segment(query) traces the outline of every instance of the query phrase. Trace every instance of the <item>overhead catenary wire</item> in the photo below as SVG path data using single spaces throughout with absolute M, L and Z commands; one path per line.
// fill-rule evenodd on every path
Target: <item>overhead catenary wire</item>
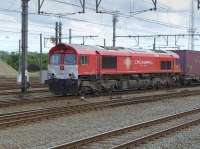
M 171 24 L 164 22 L 159 21 L 151 19 L 146 19 L 138 17 L 127 15 L 129 14 L 125 14 L 120 12 L 119 11 L 118 16 L 123 17 L 129 19 L 137 19 L 137 20 L 146 22 L 155 24 L 160 25 L 167 27 L 174 28 L 182 28 L 187 29 L 187 27 L 185 26 L 183 26 Z M 60 0 L 48 0 L 50 1 L 54 1 L 60 3 L 74 6 L 78 7 L 82 7 L 81 6 L 73 4 L 73 3 L 68 2 L 64 2 Z M 114 10 L 106 9 L 102 8 L 104 13 L 111 14 L 113 15 L 115 12 Z M 95 9 L 90 7 L 87 7 L 85 8 L 93 11 L 97 11 Z M 147 9 L 146 11 L 148 11 Z
M 160 22 L 159 20 L 159 22 L 156 20 L 145 19 L 137 17 L 134 17 L 134 19 L 136 19 L 140 21 L 144 21 L 149 23 L 153 23 L 159 25 L 165 26 L 166 27 L 175 28 L 184 27 L 182 26 L 178 26 L 171 24 L 168 23 L 168 24 L 165 22 Z M 78 7 L 82 8 L 80 7 L 82 6 L 75 4 L 74 4 L 70 2 L 58 0 L 47 0 L 49 1 L 53 1 L 59 3 L 70 5 Z M 121 17 L 125 17 L 130 19 L 131 17 L 125 14 L 120 13 L 119 16 Z M 113 14 L 113 10 L 107 9 L 105 9 L 105 12 L 109 14 L 109 13 L 112 14 Z M 69 17 L 65 19 L 70 19 L 74 21 L 85 21 L 80 19 L 70 18 Z M 95 9 L 91 7 L 87 7 L 85 8 L 93 11 L 95 11 Z M 28 13 L 33 15 L 37 13 L 31 12 L 33 13 Z M 94 24 L 94 22 L 87 21 L 85 22 L 92 23 Z M 164 9 L 163 7 L 159 6 L 157 7 Z M 8 10 L 7 8 L 7 11 L 11 11 L 10 12 L 13 10 Z M 47 16 L 52 14 L 46 14 Z M 19 13 L 19 11 L 14 11 L 17 12 Z M 106 25 L 104 24 L 99 24 L 102 25 Z M 143 1 L 146 2 L 148 1 Z M 5 10 L 6 12 L 6 9 L 4 9 Z M 149 1 L 148 3 L 150 3 Z M 102 9 L 104 9 L 103 7 Z M 0 10 L 1 12 L 1 8 Z M 185 26 L 184 28 L 186 28 Z
M 177 26 L 170 24 L 164 24 L 164 22 L 154 22 L 155 20 L 146 19 L 137 17 L 134 18 L 140 21 L 143 21 L 151 23 L 160 25 L 172 28 L 175 28 L 181 30 L 179 29 L 183 30 L 187 28 L 183 26 Z M 112 28 L 111 27 L 113 26 L 110 24 L 100 23 L 86 20 L 70 17 L 64 16 L 66 17 L 60 17 L 63 19 L 75 21 L 87 23 L 92 24 L 104 26 Z M 130 30 L 134 30 L 134 28 L 126 27 L 126 31 L 127 29 Z M 29 14 L 32 15 L 37 15 L 37 13 L 30 12 Z M 11 12 L 17 13 L 20 13 L 20 11 L 15 10 Z M 118 29 L 123 29 L 123 27 L 119 27 Z M 126 16 L 126 18 L 130 18 L 130 16 Z M 1 12 L 1 8 L 0 10 Z
M 180 29 L 187 29 L 187 27 L 185 26 L 181 26 L 168 23 L 154 20 L 150 19 L 146 19 L 139 17 L 132 16 L 126 15 L 124 15 L 120 13 L 119 12 L 118 16 L 121 17 L 123 16 L 124 18 L 129 19 L 135 19 L 139 21 L 147 22 L 153 24 L 155 24 L 171 28 Z M 63 19 L 75 21 L 88 23 L 90 24 L 94 24 L 103 26 L 112 27 L 112 25 L 110 24 L 101 23 L 85 20 L 77 18 L 70 17 L 66 16 L 59 16 Z M 18 13 L 20 13 L 20 11 L 14 10 L 9 10 L 9 12 Z M 38 15 L 38 14 L 34 12 L 31 12 L 28 14 L 33 15 Z M 44 16 L 52 16 L 49 14 L 44 14 Z M 5 11 L 3 12 L 7 11 L 5 10 L 0 9 L 0 11 Z M 54 17 L 56 17 L 55 15 Z
M 176 29 L 184 31 L 188 30 L 187 29 L 187 27 L 183 25 L 177 25 L 170 23 L 162 22 L 154 19 L 150 19 L 136 16 L 131 16 L 128 14 L 126 14 L 122 12 L 119 14 L 120 19 L 133 20 L 135 20 L 149 23 L 154 24 L 165 27 L 170 28 Z M 104 23 L 100 22 L 87 20 L 73 17 L 65 16 L 63 16 L 62 19 L 75 21 L 80 22 L 88 23 L 102 26 L 111 28 L 112 26 L 112 25 L 108 23 Z M 65 5 L 70 5 L 76 7 L 81 8 L 80 6 L 74 3 L 65 1 L 57 0 L 54 1 L 57 2 L 55 1 L 59 2 L 57 3 L 62 2 L 63 5 L 63 2 L 68 3 L 68 4 Z M 2 12 L 17 13 L 21 13 L 21 11 L 16 10 L 12 11 L 12 9 L 3 9 Z M 123 28 L 125 27 L 121 25 L 121 27 L 119 24 L 118 29 L 127 30 L 131 31 L 135 29 L 136 28 L 130 27 Z M 110 9 L 106 9 L 102 7 L 100 8 L 104 10 L 109 14 L 112 14 L 113 12 L 114 11 Z M 95 7 L 92 7 L 91 3 L 89 3 L 90 5 L 90 7 L 88 6 L 85 8 L 92 11 L 95 11 Z M 51 17 L 57 17 L 59 16 L 54 16 L 50 14 L 44 14 L 44 16 Z M 28 13 L 31 15 L 37 15 L 37 13 L 33 11 Z M 164 7 L 158 7 L 161 9 L 157 11 L 163 11 L 165 10 Z M 55 0 L 47 0 L 52 2 Z M 168 10 L 170 11 L 172 11 L 173 10 Z M 38 32 L 37 36 L 39 34 Z M 148 2 L 150 3 L 149 0 Z M 167 10 L 169 9 L 165 9 Z M 44 26 L 45 28 L 45 25 Z
M 145 19 L 137 17 L 131 16 L 127 14 L 122 13 L 118 13 L 119 17 L 121 17 L 129 19 L 133 19 L 136 20 L 134 19 L 141 21 L 155 24 L 163 26 L 172 28 L 176 28 L 176 29 L 181 27 L 183 28 L 187 28 L 182 26 L 177 26 L 173 24 L 171 24 L 164 22 L 156 21 L 158 20 Z M 56 15 L 52 17 L 62 17 L 64 19 L 69 19 L 74 21 L 85 22 L 95 24 L 106 26 L 108 26 L 108 24 L 106 24 L 94 22 L 89 21 L 81 19 L 74 18 L 65 16 L 60 16 Z M 59 3 L 64 3 L 70 5 L 75 5 L 77 7 L 81 7 L 81 6 L 68 2 L 64 2 L 60 0 L 54 0 Z M 16 10 L 0 9 L 0 11 L 7 11 L 16 13 L 20 13 L 21 12 Z M 104 13 L 105 12 L 107 14 L 112 14 L 115 12 L 112 10 L 105 9 Z M 29 12 L 30 15 L 39 15 L 35 12 Z M 53 14 L 49 13 L 47 13 L 42 15 L 51 16 L 54 14 L 52 13 Z M 93 8 L 87 7 L 85 8 L 90 10 L 95 11 L 95 9 Z M 53 0 L 48 0 L 51 1 L 55 1 Z M 112 27 L 111 24 L 110 27 Z

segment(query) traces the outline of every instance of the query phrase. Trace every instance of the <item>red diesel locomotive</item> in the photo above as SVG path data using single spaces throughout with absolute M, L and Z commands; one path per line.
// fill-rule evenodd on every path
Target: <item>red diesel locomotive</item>
M 127 48 L 104 48 L 96 46 L 92 46 L 69 44 L 59 44 L 50 49 L 49 53 L 48 76 L 48 82 L 50 91 L 56 94 L 60 94 L 64 95 L 69 94 L 84 94 L 94 92 L 92 93 L 109 92 L 115 90 L 138 89 L 152 87 L 157 87 L 174 85 L 179 79 L 180 73 L 179 56 L 175 53 L 170 51 L 166 51 L 156 50 L 157 51 L 149 50 L 143 51 L 139 50 L 135 50 Z

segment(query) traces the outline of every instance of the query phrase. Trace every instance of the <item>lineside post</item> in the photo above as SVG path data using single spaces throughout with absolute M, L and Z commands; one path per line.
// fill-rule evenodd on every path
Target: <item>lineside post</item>
M 117 18 L 117 14 L 114 14 L 113 17 L 113 47 L 117 46 L 116 45 L 116 26 L 118 19 Z
M 58 28 L 59 24 L 60 23 L 56 22 L 55 27 L 55 43 L 57 46 L 58 42 L 58 35 L 59 37 L 58 33 L 59 27 Z
M 156 50 L 156 38 L 154 37 L 153 50 Z
M 18 59 L 19 59 L 18 66 L 18 73 L 20 76 L 21 70 L 21 41 L 20 39 L 18 45 L 19 43 L 19 50 L 18 48 L 19 52 L 18 50 L 19 54 Z
M 62 22 L 59 22 L 59 30 L 58 28 L 59 32 L 59 43 L 62 43 Z
M 85 45 L 85 36 L 82 37 L 83 42 L 82 45 Z
M 43 48 L 42 45 L 43 43 L 42 38 L 42 34 L 40 34 L 40 80 L 42 77 L 42 52 Z
M 21 32 L 22 48 L 22 65 L 21 69 L 22 75 L 21 80 L 22 78 L 21 83 L 21 91 L 22 95 L 26 94 L 27 90 L 27 80 L 26 75 L 27 59 L 28 42 L 28 4 L 29 0 L 21 0 L 22 7 L 22 11 L 21 15 L 22 19 L 21 18 L 22 23 Z
M 72 29 L 69 29 L 69 44 L 71 44 L 72 40 Z

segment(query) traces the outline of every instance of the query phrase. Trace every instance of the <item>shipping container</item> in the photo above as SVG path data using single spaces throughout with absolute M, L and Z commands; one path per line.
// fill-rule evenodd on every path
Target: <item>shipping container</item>
M 175 51 L 172 51 L 176 53 L 180 56 L 180 61 L 181 71 L 184 76 L 197 77 L 199 78 L 200 76 L 200 51 L 184 50 L 179 50 Z

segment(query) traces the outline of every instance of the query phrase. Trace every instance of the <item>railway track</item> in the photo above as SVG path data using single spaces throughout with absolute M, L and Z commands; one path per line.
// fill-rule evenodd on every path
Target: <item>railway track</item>
M 197 91 L 180 92 L 168 94 L 156 95 L 143 96 L 130 98 L 121 98 L 117 99 L 115 98 L 107 101 L 88 103 L 87 101 L 85 104 L 69 106 L 56 107 L 48 108 L 33 110 L 23 111 L 12 113 L 0 114 L 0 128 L 19 124 L 24 123 L 41 120 L 44 119 L 58 117 L 58 116 L 74 114 L 89 111 L 96 110 L 104 108 L 111 108 L 126 105 L 144 103 L 148 102 L 152 102 L 168 98 L 183 97 L 193 95 L 200 95 L 200 90 L 195 90 Z
M 0 107 L 17 106 L 17 105 L 28 104 L 39 102 L 50 101 L 56 101 L 72 99 L 78 99 L 81 97 L 77 96 L 65 96 L 57 95 L 52 96 L 50 95 L 38 97 L 39 96 L 29 98 L 29 94 L 26 99 L 26 96 L 25 98 L 21 98 L 19 95 L 19 90 L 7 90 L 5 91 L 0 91 Z M 113 99 L 118 99 L 122 97 L 120 96 L 127 95 L 134 95 L 132 96 L 139 94 L 139 95 L 144 93 L 148 91 L 148 93 L 153 93 L 159 90 L 148 89 L 150 90 L 130 90 L 114 92 L 108 96 L 107 94 L 103 95 L 103 94 L 100 96 L 107 96 L 112 98 Z M 34 88 L 29 91 L 29 93 L 43 93 L 48 92 L 48 88 Z M 188 89 L 186 88 L 175 88 L 171 89 L 161 89 L 158 91 L 165 91 L 170 92 L 170 95 L 174 90 L 179 89 L 180 89 L 184 91 Z M 97 96 L 95 95 L 86 95 L 87 99 L 94 98 Z M 14 100 L 12 96 L 11 97 L 11 99 L 9 99 L 10 97 L 5 95 L 14 95 L 15 95 Z M 188 94 L 190 94 L 189 92 Z M 195 94 L 197 94 L 196 92 Z
M 19 89 L 20 87 L 20 86 L 18 83 L 17 85 L 16 78 L 0 78 L 0 90 L 6 90 L 15 89 Z M 30 78 L 31 89 L 32 88 L 37 88 L 46 87 L 46 85 L 40 83 L 39 78 Z
M 5 89 L 1 90 L 0 88 L 0 95 L 11 95 L 20 94 L 20 90 L 21 91 L 18 87 L 18 89 Z M 28 90 L 28 93 L 37 93 L 35 92 L 39 93 L 44 92 L 48 92 L 48 88 L 46 87 L 35 87 L 37 88 L 32 88 Z
M 8 84 L 2 85 L 1 83 L 0 88 L 0 90 L 11 90 L 12 88 L 12 90 L 16 89 L 20 89 L 20 85 L 17 85 L 16 83 L 14 84 Z M 31 88 L 37 88 L 48 87 L 46 85 L 40 84 L 33 84 L 32 83 Z
M 82 139 L 74 142 L 68 143 L 53 147 L 50 149 L 104 149 L 102 148 L 111 149 L 127 149 L 135 147 L 147 142 L 177 131 L 188 127 L 200 123 L 200 108 L 197 108 L 192 110 L 164 117 L 144 122 L 119 129 L 107 132 L 94 136 Z
M 45 96 L 30 98 L 23 98 L 21 99 L 20 97 L 16 98 L 12 99 L 6 98 L 8 97 L 4 95 L 17 95 L 16 96 L 16 97 L 19 95 L 15 93 L 17 92 L 16 91 L 10 90 L 6 92 L 0 91 L 0 95 L 2 95 L 4 96 L 0 96 L 0 98 L 3 98 L 0 101 L 0 107 L 16 106 L 17 105 L 27 104 L 39 102 L 50 101 L 56 101 L 72 99 L 76 99 L 79 97 L 75 96 L 59 96 L 61 95 L 55 96 L 57 95 L 51 96 Z M 29 92 L 30 93 L 42 92 L 46 92 L 46 88 L 40 88 Z M 133 92 L 127 91 L 125 92 L 116 92 L 115 95 L 131 94 Z M 145 92 L 143 91 L 135 91 L 134 94 L 141 93 Z M 97 96 L 89 95 L 91 96 L 87 96 L 87 98 L 92 98 Z M 112 96 L 115 98 L 119 98 L 117 95 L 116 97 Z
M 14 106 L 26 104 L 36 103 L 40 102 L 55 101 L 66 100 L 70 98 L 70 99 L 74 99 L 75 97 L 72 96 L 68 97 L 54 96 L 56 95 L 50 96 L 52 95 L 40 95 L 42 96 L 38 96 L 30 98 L 31 97 L 27 98 L 18 99 L 20 98 L 8 99 L 10 100 L 6 99 L 3 100 L 2 98 L 0 101 L 0 107 L 5 107 Z

